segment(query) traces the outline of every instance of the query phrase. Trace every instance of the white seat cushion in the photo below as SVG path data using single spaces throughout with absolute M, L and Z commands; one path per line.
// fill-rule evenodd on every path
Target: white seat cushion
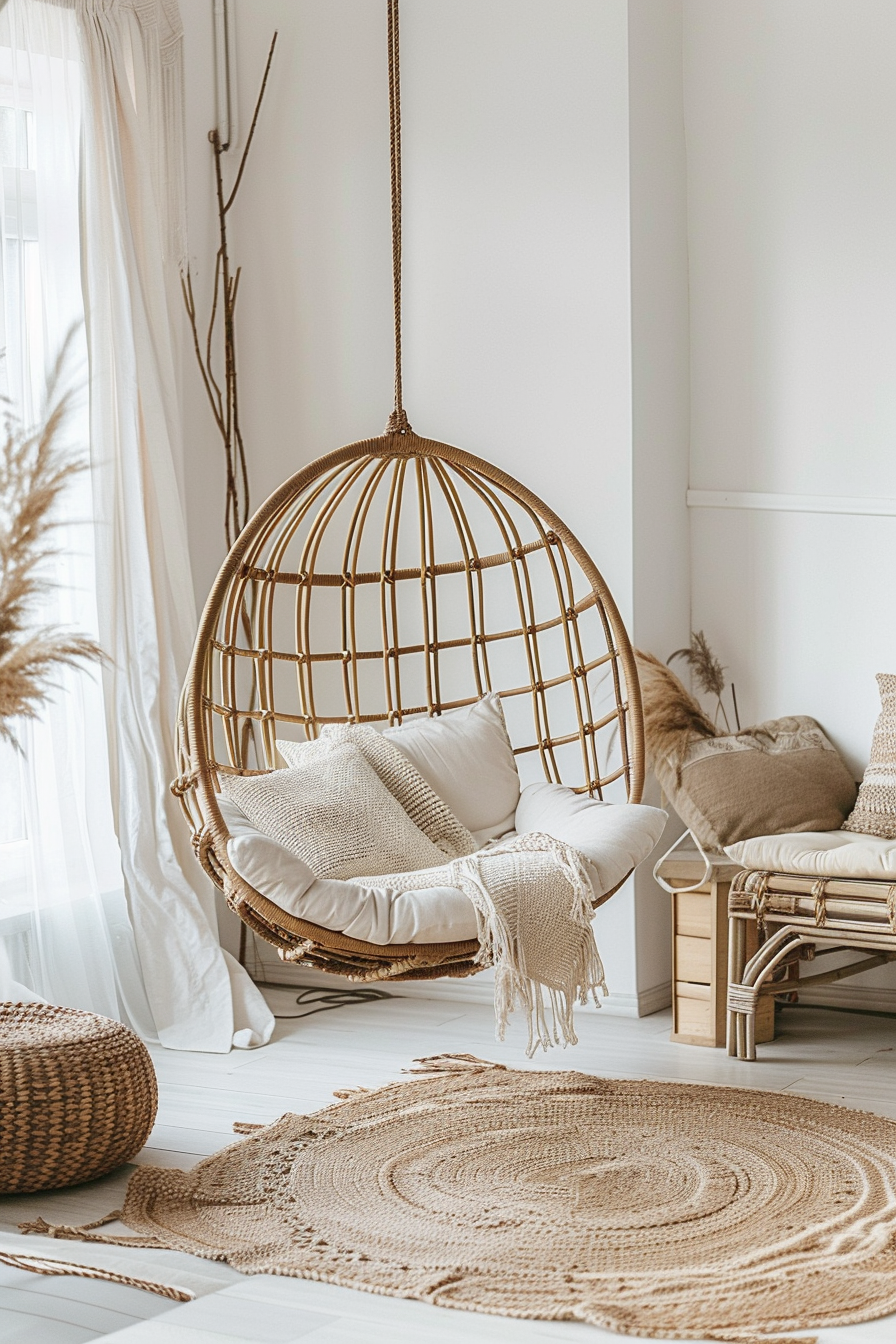
M 420 717 L 384 731 L 384 735 L 407 756 L 430 786 L 474 837 L 479 845 L 512 829 L 520 792 L 520 782 L 515 759 L 507 732 L 499 696 L 493 693 L 468 706 L 433 717 Z
M 380 945 L 463 941 L 476 938 L 478 927 L 474 906 L 458 888 L 436 887 L 402 893 L 335 879 L 318 879 L 298 856 L 255 828 L 236 804 L 219 794 L 218 802 L 230 836 L 227 847 L 228 857 L 236 872 L 255 890 L 289 914 L 348 936 Z
M 896 841 L 842 830 L 835 831 L 787 833 L 747 839 L 727 847 L 725 851 L 730 858 L 747 869 L 811 876 L 896 882 Z
M 472 903 L 458 888 L 439 886 L 404 892 L 347 881 L 316 878 L 306 863 L 275 840 L 257 830 L 234 802 L 220 795 L 217 799 L 229 834 L 228 857 L 236 872 L 253 888 L 284 911 L 315 924 L 378 945 L 464 941 L 478 937 L 477 919 Z M 573 845 L 584 857 L 596 898 L 611 890 L 649 853 L 661 836 L 667 815 L 659 809 L 642 805 L 602 803 L 553 783 L 530 785 L 523 791 L 516 814 L 517 832 L 542 831 Z
M 641 804 L 614 804 L 596 800 L 555 783 L 544 782 L 528 785 L 522 792 L 516 815 L 516 831 L 521 832 L 542 831 L 573 846 L 585 859 L 595 896 L 599 897 L 612 890 L 650 853 L 661 837 L 667 818 L 664 810 Z

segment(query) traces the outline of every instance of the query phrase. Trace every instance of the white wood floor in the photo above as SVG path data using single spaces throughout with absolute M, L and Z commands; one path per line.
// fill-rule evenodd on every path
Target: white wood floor
M 97 1182 L 63 1192 L 0 1200 L 0 1247 L 114 1267 L 192 1290 L 197 1299 L 182 1306 L 135 1289 L 65 1277 L 41 1277 L 0 1267 L 0 1341 L 4 1344 L 78 1344 L 99 1338 L 121 1344 L 228 1344 L 235 1339 L 269 1344 L 309 1339 L 314 1344 L 392 1344 L 401 1341 L 459 1344 L 459 1340 L 514 1344 L 556 1341 L 606 1343 L 619 1338 L 579 1324 L 512 1321 L 447 1310 L 294 1279 L 240 1275 L 226 1267 L 176 1253 L 106 1248 L 18 1235 L 16 1223 L 41 1215 L 51 1222 L 82 1223 L 118 1207 L 131 1167 Z M 524 1067 L 522 1025 L 517 1023 L 504 1044 L 495 1043 L 491 1009 L 482 1004 L 397 997 L 278 1023 L 273 1042 L 261 1050 L 217 1056 L 154 1050 L 161 1095 L 157 1126 L 137 1162 L 186 1168 L 231 1141 L 234 1120 L 271 1121 L 287 1110 L 308 1112 L 331 1103 L 334 1088 L 393 1081 L 415 1057 L 462 1050 Z M 533 1060 L 533 1068 L 571 1068 L 613 1076 L 709 1082 L 795 1092 L 896 1117 L 896 1019 L 797 1006 L 783 1010 L 778 1040 L 760 1048 L 760 1060 L 751 1065 L 728 1059 L 724 1051 L 671 1044 L 668 1012 L 637 1020 L 590 1011 L 578 1014 L 579 1047 Z M 825 1344 L 895 1344 L 896 1316 L 861 1326 L 820 1332 Z M 294 992 L 270 990 L 274 1012 L 294 1012 Z

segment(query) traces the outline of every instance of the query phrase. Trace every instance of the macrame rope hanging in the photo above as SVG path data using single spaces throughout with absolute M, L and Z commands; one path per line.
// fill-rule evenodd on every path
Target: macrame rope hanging
M 385 432 L 407 434 L 412 432 L 403 404 L 402 379 L 401 312 L 402 246 L 401 214 L 402 208 L 401 162 L 400 54 L 399 47 L 399 0 L 387 0 L 388 77 L 390 116 L 391 216 L 395 365 L 394 409 L 388 420 Z

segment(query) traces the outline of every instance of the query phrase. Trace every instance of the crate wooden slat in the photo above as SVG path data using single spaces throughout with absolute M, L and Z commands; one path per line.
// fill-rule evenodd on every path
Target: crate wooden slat
M 670 1039 L 683 1044 L 722 1047 L 726 1042 L 727 964 L 728 960 L 728 895 L 731 883 L 741 868 L 722 854 L 709 856 L 712 866 L 708 878 L 694 891 L 677 891 L 672 894 L 673 950 L 673 1028 Z M 703 858 L 696 850 L 682 848 L 663 862 L 658 872 L 670 886 L 690 887 L 702 878 L 705 870 Z M 757 1041 L 768 1041 L 774 1038 L 774 1004 L 771 1000 L 761 1005 L 757 1019 Z M 753 927 L 749 932 L 755 952 L 756 932 Z

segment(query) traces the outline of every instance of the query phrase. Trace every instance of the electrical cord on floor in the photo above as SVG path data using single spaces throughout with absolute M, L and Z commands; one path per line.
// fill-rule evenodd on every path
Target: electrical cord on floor
M 298 994 L 295 1001 L 298 1006 L 309 1005 L 306 1011 L 294 1014 L 273 1013 L 274 1017 L 279 1020 L 293 1020 L 309 1016 L 322 1011 L 326 1011 L 355 1004 L 391 998 L 395 996 L 383 990 L 371 988 L 363 988 L 339 990 L 331 990 L 308 988 Z M 281 983 L 262 981 L 255 981 L 262 988 L 291 989 L 295 987 Z

